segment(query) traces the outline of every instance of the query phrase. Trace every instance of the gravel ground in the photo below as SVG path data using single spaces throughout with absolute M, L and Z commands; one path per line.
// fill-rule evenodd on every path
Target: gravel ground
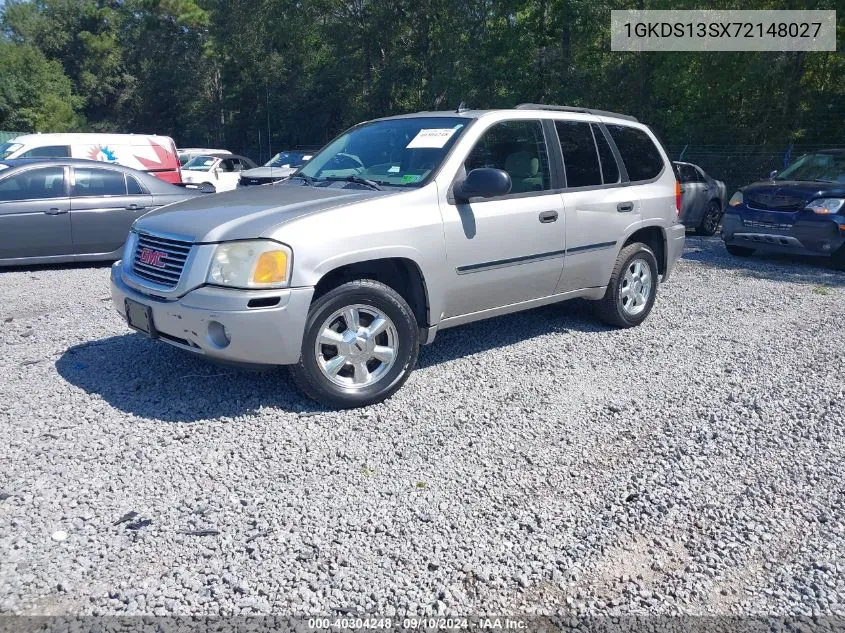
M 383 615 L 575 613 L 604 614 L 845 614 L 845 502 L 843 498 L 845 391 L 845 274 L 807 262 L 772 257 L 741 260 L 727 256 L 719 239 L 690 238 L 675 277 L 660 289 L 655 310 L 642 327 L 618 332 L 598 325 L 579 301 L 445 331 L 421 353 L 420 367 L 394 399 L 365 410 L 331 413 L 297 394 L 284 372 L 255 373 L 216 366 L 130 333 L 108 302 L 108 267 L 53 267 L 0 273 L 0 611 L 24 614 L 303 614 L 369 612 Z

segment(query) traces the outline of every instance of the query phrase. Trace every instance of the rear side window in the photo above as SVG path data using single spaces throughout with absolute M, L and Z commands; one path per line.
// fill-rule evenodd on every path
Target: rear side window
M 20 157 L 23 158 L 45 158 L 70 157 L 70 150 L 69 146 L 44 146 L 40 147 L 34 148 L 23 153 Z
M 497 123 L 485 132 L 470 152 L 465 163 L 466 172 L 485 167 L 501 169 L 508 173 L 512 182 L 511 194 L 548 190 L 550 186 L 550 178 L 549 163 L 542 123 L 535 120 L 517 120 Z
M 52 167 L 48 168 L 33 169 L 8 177 L 0 182 L 0 202 L 25 200 L 59 198 L 65 197 L 64 171 L 63 167 Z
M 573 121 L 555 121 L 564 161 L 567 187 L 578 187 L 599 185 L 603 184 L 597 149 L 589 123 Z
M 639 129 L 617 124 L 611 124 L 606 126 L 619 151 L 631 182 L 650 180 L 658 176 L 663 168 L 663 160 L 655 144 L 645 132 Z
M 677 168 L 681 183 L 693 183 L 699 181 L 698 175 L 696 171 L 691 165 L 685 164 L 677 164 Z
M 126 182 L 122 172 L 102 169 L 75 168 L 75 182 L 72 189 L 72 195 L 77 197 L 96 196 L 121 196 L 127 194 Z
M 604 184 L 613 184 L 620 182 L 620 175 L 616 159 L 608 142 L 600 127 L 594 124 L 591 124 L 596 143 L 598 149 Z

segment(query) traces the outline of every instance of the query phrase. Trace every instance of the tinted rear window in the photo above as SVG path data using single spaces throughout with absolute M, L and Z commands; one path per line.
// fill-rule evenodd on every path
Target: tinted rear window
M 616 159 L 604 134 L 599 126 L 592 124 L 593 133 L 595 138 L 599 153 L 604 183 L 609 184 L 617 183 L 621 180 Z
M 75 182 L 72 189 L 72 195 L 77 197 L 98 196 L 121 196 L 127 193 L 125 178 L 122 172 L 101 169 L 75 168 Z
M 655 144 L 645 132 L 639 129 L 617 124 L 608 124 L 607 128 L 618 149 L 629 176 L 630 181 L 634 182 L 650 180 L 658 176 L 663 168 L 663 160 Z

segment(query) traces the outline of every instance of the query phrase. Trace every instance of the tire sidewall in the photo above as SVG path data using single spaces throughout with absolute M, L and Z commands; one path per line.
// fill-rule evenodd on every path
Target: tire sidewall
M 371 286 L 355 286 L 351 284 L 345 284 L 328 293 L 316 301 L 309 312 L 301 352 L 300 362 L 295 367 L 307 380 L 317 399 L 332 406 L 343 408 L 358 407 L 377 402 L 390 396 L 404 383 L 417 358 L 419 337 L 415 318 L 410 309 L 401 297 L 380 284 Z M 362 389 L 350 389 L 334 384 L 325 377 L 317 364 L 314 350 L 320 327 L 330 315 L 341 308 L 357 304 L 373 306 L 387 315 L 393 323 L 397 332 L 397 359 L 387 374 L 379 381 Z
M 659 278 L 656 258 L 652 250 L 645 245 L 640 243 L 635 251 L 631 253 L 624 259 L 618 276 L 612 289 L 615 308 L 620 318 L 629 326 L 636 326 L 642 323 L 649 316 L 656 299 Z M 628 314 L 623 308 L 619 297 L 619 293 L 625 272 L 635 258 L 644 260 L 649 267 L 652 278 L 652 290 L 647 301 L 645 309 L 635 316 Z
M 709 204 L 706 210 L 699 229 L 702 234 L 708 236 L 714 235 L 718 229 L 718 225 L 721 219 L 721 210 L 715 201 Z M 708 221 L 713 216 L 715 220 L 712 230 L 708 225 Z

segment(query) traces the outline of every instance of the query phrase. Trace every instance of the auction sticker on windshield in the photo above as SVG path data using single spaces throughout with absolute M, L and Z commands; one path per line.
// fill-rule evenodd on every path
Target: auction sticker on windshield
M 409 142 L 406 148 L 410 149 L 417 148 L 443 148 L 450 138 L 459 128 L 443 128 L 421 129 L 417 135 Z

